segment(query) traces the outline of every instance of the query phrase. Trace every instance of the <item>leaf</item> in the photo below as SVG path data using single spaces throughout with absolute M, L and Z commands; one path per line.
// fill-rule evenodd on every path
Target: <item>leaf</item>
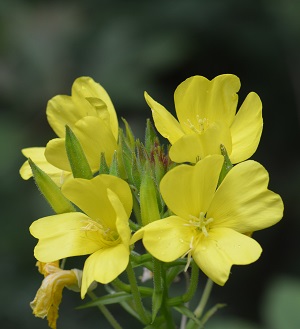
M 121 303 L 130 299 L 132 299 L 132 295 L 124 292 L 118 292 L 111 294 L 100 297 L 96 299 L 78 307 L 76 308 L 79 309 L 83 309 L 100 305 L 107 305 L 112 304 Z
M 196 324 L 200 326 L 201 324 L 200 320 L 196 318 L 193 312 L 185 306 L 183 305 L 179 306 L 174 307 L 175 310 L 180 313 L 194 321 Z

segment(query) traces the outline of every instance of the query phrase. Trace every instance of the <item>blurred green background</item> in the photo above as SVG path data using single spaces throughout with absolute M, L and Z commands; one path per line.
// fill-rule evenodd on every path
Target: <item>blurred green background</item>
M 52 213 L 30 179 L 27 183 L 20 178 L 18 171 L 24 160 L 20 149 L 31 146 L 43 146 L 54 134 L 47 123 L 45 113 L 47 101 L 56 94 L 70 94 L 71 84 L 77 76 L 89 75 L 102 84 L 111 96 L 118 114 L 128 120 L 137 136 L 143 137 L 145 119 L 151 115 L 143 97 L 144 90 L 169 109 L 174 110 L 173 93 L 177 85 L 189 76 L 203 75 L 210 79 L 222 73 L 233 73 L 240 77 L 242 84 L 239 94 L 241 102 L 250 91 L 257 91 L 263 103 L 264 130 L 259 148 L 253 157 L 267 168 L 270 174 L 270 188 L 281 195 L 285 204 L 285 215 L 280 224 L 254 235 L 265 251 L 255 265 L 233 267 L 231 276 L 225 287 L 214 286 L 211 303 L 224 302 L 228 304 L 207 325 L 207 329 L 255 329 L 300 329 L 300 323 L 300 192 L 300 140 L 299 136 L 300 86 L 300 0 L 173 0 L 49 1 L 1 0 L 0 5 L 0 170 L 1 219 L 0 322 L 3 329 L 20 328 L 24 329 L 47 328 L 47 321 L 34 318 L 29 305 L 42 280 L 36 269 L 32 251 L 36 241 L 29 233 L 28 227 L 35 219 Z M 60 309 L 58 328 L 109 328 L 95 309 L 74 311 L 81 302 L 79 295 L 66 290 Z M 120 312 L 124 328 L 139 328 L 140 326 Z M 204 275 L 200 280 L 200 293 L 204 283 Z

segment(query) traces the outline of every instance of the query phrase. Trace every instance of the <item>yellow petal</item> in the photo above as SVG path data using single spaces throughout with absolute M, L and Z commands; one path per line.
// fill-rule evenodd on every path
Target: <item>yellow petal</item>
M 168 139 L 171 144 L 172 144 L 185 134 L 181 127 L 178 121 L 160 104 L 153 99 L 145 92 L 144 94 L 146 101 L 151 109 L 153 118 L 156 128 L 162 136 Z
M 269 178 L 268 173 L 263 166 L 256 162 L 250 160 L 238 164 L 231 169 L 218 189 L 207 212 L 207 217 L 212 217 L 214 220 L 211 225 L 215 227 L 228 227 L 242 233 L 251 232 L 269 227 L 275 224 L 282 218 L 283 212 L 283 204 L 279 195 L 267 189 Z
M 216 283 L 220 285 L 224 285 L 228 279 L 232 265 L 242 265 L 249 264 L 257 260 L 260 256 L 262 250 L 259 244 L 251 238 L 247 236 L 226 228 L 220 228 L 216 229 L 211 229 L 207 238 L 203 234 L 192 252 L 193 258 L 201 270 Z
M 230 155 L 230 159 L 232 163 L 237 163 L 245 160 L 252 156 L 256 150 L 258 146 L 261 137 L 263 125 L 262 112 L 262 105 L 261 101 L 259 97 L 256 93 L 251 92 L 248 95 L 239 110 L 231 127 L 230 126 L 232 137 L 232 153 L 227 153 Z
M 100 250 L 89 256 L 84 265 L 81 292 L 81 296 L 83 299 L 87 291 L 92 282 L 95 281 L 106 284 L 112 281 L 120 274 L 125 270 L 128 264 L 129 258 L 129 248 L 123 244 L 119 244 L 109 248 L 105 248 Z
M 198 120 L 206 118 L 211 122 L 219 121 L 224 122 L 229 126 L 230 126 L 234 118 L 236 110 L 238 99 L 237 93 L 240 87 L 240 82 L 237 76 L 229 74 L 224 74 L 216 77 L 210 81 L 204 77 L 200 76 L 194 76 L 189 78 L 180 84 L 177 88 L 174 95 L 176 111 L 179 121 L 182 126 L 186 123 L 189 122 L 195 126 L 199 124 Z
M 81 77 L 76 79 L 72 87 L 72 96 L 75 102 L 79 105 L 85 99 L 91 103 L 96 111 L 98 117 L 106 121 L 107 126 L 111 129 L 115 139 L 118 140 L 118 122 L 117 115 L 112 102 L 108 94 L 105 90 L 100 84 L 95 82 L 92 78 L 88 77 Z M 107 118 L 106 111 L 107 110 L 109 115 Z
M 74 99 L 70 96 L 62 95 L 58 95 L 49 100 L 46 111 L 48 121 L 50 125 L 56 134 L 61 138 L 65 136 L 65 126 L 67 125 L 73 130 L 75 123 L 80 119 L 85 116 L 90 115 L 96 116 L 97 115 L 96 111 L 90 103 L 83 98 L 81 106 L 75 103 L 74 104 Z
M 85 214 L 73 212 L 45 217 L 33 222 L 30 228 L 30 233 L 39 240 L 39 241 L 34 251 L 35 257 L 42 262 L 49 262 L 68 257 L 89 254 L 103 247 L 103 238 L 101 234 L 98 230 L 88 230 L 87 227 L 90 222 L 90 220 Z
M 185 135 L 182 137 L 171 146 L 169 153 L 171 160 L 178 163 L 187 162 L 194 163 L 205 157 L 209 155 L 217 154 L 221 154 L 220 149 L 220 145 L 222 144 L 225 146 L 228 153 L 231 152 L 231 136 L 229 128 L 220 123 L 214 122 L 201 134 L 194 133 Z
M 71 169 L 70 165 L 66 151 L 65 144 L 65 139 L 63 138 L 56 138 L 49 141 L 46 146 L 45 152 L 45 156 L 46 160 L 54 166 L 61 169 L 62 170 L 71 173 Z
M 69 174 L 64 172 L 60 169 L 50 164 L 46 159 L 44 153 L 45 151 L 45 147 L 34 147 L 32 148 L 26 148 L 22 150 L 24 156 L 31 159 L 35 164 L 47 174 L 48 174 L 55 183 L 60 186 L 68 178 Z M 20 169 L 20 174 L 22 178 L 26 180 L 32 177 L 32 170 L 27 160 Z
M 120 238 L 121 238 L 123 244 L 129 246 L 129 242 L 131 234 L 131 232 L 129 226 L 129 218 L 120 199 L 119 198 L 112 190 L 108 188 L 107 191 L 107 195 L 109 200 L 115 211 L 116 215 L 116 228 Z
M 162 261 L 167 262 L 173 261 L 182 256 L 190 249 L 190 244 L 192 237 L 193 230 L 190 226 L 186 225 L 186 221 L 179 217 L 175 216 L 171 216 L 169 217 L 155 221 L 147 225 L 143 229 L 144 234 L 143 237 L 143 243 L 148 252 L 158 259 Z
M 93 172 L 99 171 L 101 152 L 105 153 L 106 160 L 109 165 L 112 160 L 113 155 L 117 147 L 117 143 L 111 131 L 102 120 L 97 117 L 88 116 L 79 120 L 75 125 L 73 131 L 80 143 Z M 65 147 L 65 141 L 62 137 L 61 139 L 54 139 L 49 142 L 46 147 L 45 156 L 50 163 L 64 170 L 71 171 Z
M 118 197 L 124 208 L 127 215 L 127 219 L 129 218 L 132 208 L 132 197 L 130 189 L 127 183 L 118 177 L 107 175 L 99 175 L 90 180 L 82 179 L 78 178 L 71 180 L 63 185 L 62 190 L 63 194 L 83 211 L 91 218 L 102 223 L 106 227 L 113 229 L 115 229 L 116 219 L 116 213 L 107 195 L 107 188 L 111 189 Z
M 161 181 L 160 188 L 162 196 L 167 205 L 173 213 L 187 220 L 191 219 L 191 215 L 198 218 L 201 212 L 205 213 L 210 203 L 215 191 L 223 161 L 223 157 L 220 155 L 212 155 L 214 156 L 207 157 L 200 161 L 194 166 L 182 165 L 175 167 L 166 174 Z

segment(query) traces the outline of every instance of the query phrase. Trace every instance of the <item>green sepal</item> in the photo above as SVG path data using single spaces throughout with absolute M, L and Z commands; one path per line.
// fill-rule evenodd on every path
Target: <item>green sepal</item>
M 158 143 L 158 138 L 156 132 L 150 119 L 147 119 L 146 123 L 145 138 L 145 147 L 148 154 L 150 154 L 154 147 L 155 143 Z
M 55 212 L 58 214 L 76 211 L 72 204 L 62 193 L 60 189 L 48 175 L 42 170 L 29 158 L 28 161 L 30 165 L 36 185 L 42 194 Z
M 150 165 L 147 161 L 145 164 L 145 169 L 142 176 L 141 180 L 140 193 L 140 200 L 141 218 L 143 226 L 144 226 L 156 220 L 160 219 L 160 214 L 157 199 L 157 190 L 151 169 Z
M 117 177 L 120 177 L 120 174 L 118 164 L 118 155 L 116 151 L 115 150 L 113 157 L 109 170 L 109 174 Z
M 92 172 L 83 150 L 77 138 L 70 128 L 70 127 L 66 126 L 66 130 L 65 145 L 68 158 L 72 171 L 74 178 L 78 178 L 91 179 L 93 176 Z
M 100 305 L 106 305 L 119 303 L 132 299 L 132 295 L 128 293 L 122 291 L 120 292 L 115 292 L 115 293 L 103 296 L 96 299 L 78 307 L 76 308 L 79 309 L 83 309 Z
M 106 161 L 105 156 L 105 155 L 102 151 L 100 159 L 100 163 L 99 174 L 109 174 L 109 168 Z
M 127 121 L 123 118 L 122 119 L 122 120 L 125 126 L 126 137 L 125 138 L 128 145 L 131 149 L 133 152 L 135 148 L 135 138 L 133 133 Z
M 230 160 L 226 149 L 224 145 L 222 143 L 220 146 L 221 154 L 223 155 L 224 159 L 223 165 L 220 174 L 218 183 L 218 187 L 220 185 L 227 174 L 232 168 L 233 166 Z

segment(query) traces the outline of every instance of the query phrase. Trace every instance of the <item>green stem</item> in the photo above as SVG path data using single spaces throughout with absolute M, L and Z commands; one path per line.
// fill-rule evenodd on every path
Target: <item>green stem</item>
M 175 328 L 175 325 L 173 317 L 172 318 L 171 308 L 168 304 L 168 291 L 169 287 L 167 284 L 166 275 L 166 271 L 167 270 L 163 269 L 161 275 L 162 275 L 163 293 L 162 307 L 161 311 L 163 315 L 166 322 L 167 326 L 166 328 L 171 329 Z
M 131 288 L 131 290 L 137 313 L 138 313 L 140 317 L 143 324 L 149 324 L 150 320 L 147 314 L 143 305 L 139 289 L 137 283 L 135 274 L 131 264 L 131 262 L 130 261 L 126 269 L 128 278 Z
M 112 285 L 116 288 L 120 290 L 125 292 L 130 293 L 132 292 L 132 289 L 130 285 L 123 282 L 118 278 L 116 278 L 116 279 L 112 281 Z M 149 287 L 142 287 L 138 286 L 139 292 L 140 290 L 141 295 L 150 296 L 153 294 L 153 289 Z
M 186 292 L 186 293 L 181 296 L 175 297 L 168 300 L 168 305 L 171 306 L 175 306 L 180 304 L 185 303 L 192 299 L 197 289 L 198 281 L 199 269 L 197 265 L 193 260 L 191 263 L 191 276 L 190 283 Z
M 105 305 L 98 304 L 97 306 L 114 329 L 122 329 L 122 327 L 120 325 L 111 313 L 106 307 Z M 89 297 L 93 300 L 97 299 L 97 296 L 92 292 L 88 292 Z
M 207 282 L 205 287 L 200 301 L 194 312 L 195 316 L 199 319 L 202 315 L 205 307 L 210 296 L 213 285 L 213 281 L 209 278 L 208 277 Z

